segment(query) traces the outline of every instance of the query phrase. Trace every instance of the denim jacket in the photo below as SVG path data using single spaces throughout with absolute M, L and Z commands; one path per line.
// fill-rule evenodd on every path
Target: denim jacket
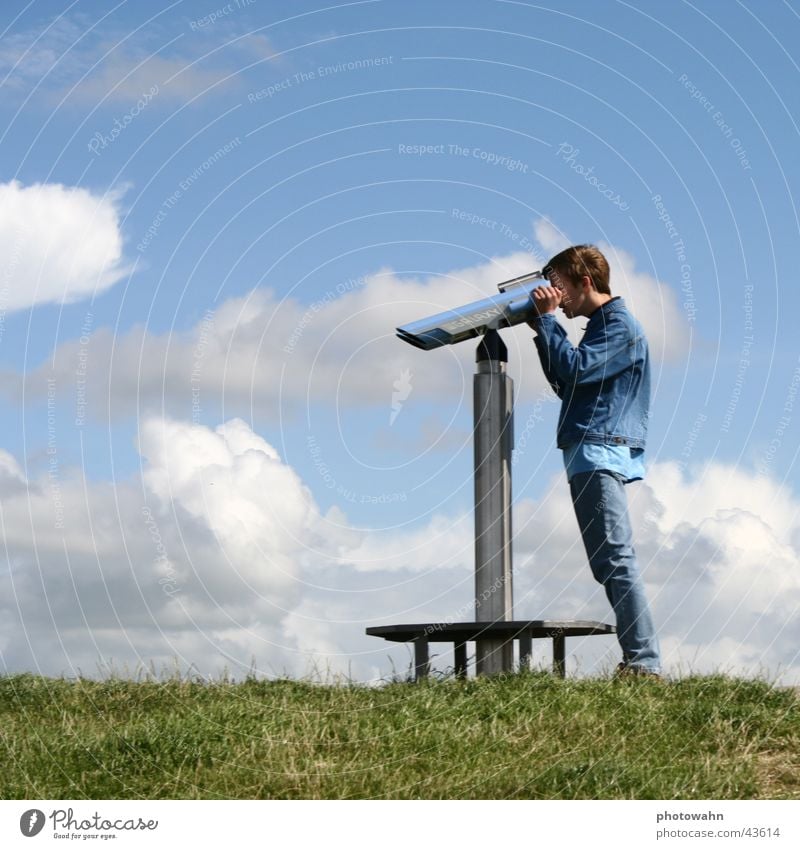
M 562 402 L 557 429 L 557 446 L 562 449 L 580 442 L 628 446 L 632 448 L 644 448 L 649 414 L 650 378 L 648 346 L 641 324 L 628 312 L 621 297 L 615 297 L 591 313 L 584 335 L 577 348 L 572 347 L 563 328 L 556 320 L 554 313 L 543 314 L 532 319 L 536 332 L 535 343 L 546 378 Z

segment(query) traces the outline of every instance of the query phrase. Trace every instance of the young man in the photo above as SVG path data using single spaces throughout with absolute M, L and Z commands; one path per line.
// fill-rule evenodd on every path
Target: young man
M 535 343 L 546 378 L 562 401 L 557 430 L 557 446 L 562 450 L 574 508 L 593 576 L 602 584 L 616 616 L 617 635 L 624 657 L 617 674 L 658 676 L 661 670 L 660 650 L 634 551 L 624 484 L 644 478 L 643 457 L 649 412 L 650 382 L 648 346 L 641 325 L 627 310 L 622 299 L 610 294 L 608 261 L 592 244 L 569 247 L 551 259 L 543 271 L 550 285 L 536 288 L 532 297 L 537 314 L 528 324 L 536 331 Z M 571 345 L 562 326 L 556 320 L 556 309 L 560 306 L 567 318 L 588 317 L 584 336 L 576 349 Z

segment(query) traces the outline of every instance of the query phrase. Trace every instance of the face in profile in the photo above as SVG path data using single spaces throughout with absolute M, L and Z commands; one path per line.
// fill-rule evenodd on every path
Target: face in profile
M 582 315 L 586 304 L 588 291 L 584 283 L 585 277 L 575 283 L 565 275 L 553 270 L 548 277 L 550 284 L 561 292 L 561 299 L 560 306 L 566 317 L 571 318 Z

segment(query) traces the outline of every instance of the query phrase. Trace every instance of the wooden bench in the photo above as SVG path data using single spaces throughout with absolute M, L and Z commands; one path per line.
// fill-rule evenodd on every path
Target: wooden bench
M 416 681 L 429 675 L 429 642 L 450 642 L 454 644 L 456 678 L 467 678 L 467 654 L 466 643 L 492 639 L 519 642 L 519 663 L 521 668 L 530 664 L 532 639 L 550 637 L 553 641 L 553 672 L 561 677 L 565 677 L 565 639 L 569 636 L 608 635 L 617 632 L 614 626 L 595 621 L 573 620 L 514 620 L 493 622 L 442 623 L 405 624 L 369 627 L 365 634 L 396 642 L 410 642 L 414 644 L 415 659 L 414 668 Z

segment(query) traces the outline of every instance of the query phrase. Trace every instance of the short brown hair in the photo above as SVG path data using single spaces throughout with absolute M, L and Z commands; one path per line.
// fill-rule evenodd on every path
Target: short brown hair
M 596 291 L 602 294 L 611 294 L 609 282 L 610 274 L 608 262 L 602 252 L 593 245 L 584 244 L 569 247 L 552 258 L 543 269 L 544 276 L 549 280 L 552 272 L 562 275 L 575 282 L 584 276 L 588 276 L 591 280 Z

